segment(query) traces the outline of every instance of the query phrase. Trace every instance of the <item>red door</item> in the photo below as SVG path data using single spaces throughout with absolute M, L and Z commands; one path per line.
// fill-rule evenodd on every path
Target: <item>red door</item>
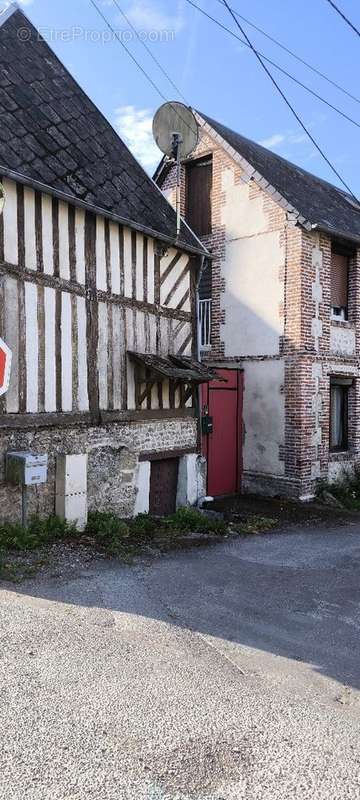
M 213 432 L 203 437 L 203 450 L 208 462 L 208 494 L 212 496 L 230 495 L 239 492 L 241 488 L 242 469 L 243 393 L 243 372 L 238 370 L 217 370 L 218 375 L 223 378 L 225 382 L 215 381 L 203 387 L 203 413 L 208 407 L 208 413 L 213 419 Z

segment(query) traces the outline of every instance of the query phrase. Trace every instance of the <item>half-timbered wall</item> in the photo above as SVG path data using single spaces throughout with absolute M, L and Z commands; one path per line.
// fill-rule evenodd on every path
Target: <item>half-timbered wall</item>
M 135 409 L 134 367 L 126 355 L 129 350 L 161 354 L 178 353 L 190 355 L 192 351 L 192 294 L 189 256 L 173 248 L 161 249 L 160 243 L 126 227 L 4 178 L 6 202 L 0 224 L 0 268 L 2 276 L 0 288 L 0 332 L 14 353 L 10 390 L 1 402 L 1 413 L 81 412 L 116 411 Z M 166 385 L 162 392 L 155 386 L 146 408 L 175 408 L 181 404 L 181 392 L 172 393 Z

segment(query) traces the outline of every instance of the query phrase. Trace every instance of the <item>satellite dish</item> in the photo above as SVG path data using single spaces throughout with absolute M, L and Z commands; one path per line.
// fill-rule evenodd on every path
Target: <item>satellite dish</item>
M 160 107 L 154 116 L 153 125 L 153 133 L 156 143 L 159 148 L 165 155 L 182 159 L 190 155 L 197 145 L 199 138 L 199 131 L 198 124 L 192 110 L 183 104 L 178 102 L 167 102 Z

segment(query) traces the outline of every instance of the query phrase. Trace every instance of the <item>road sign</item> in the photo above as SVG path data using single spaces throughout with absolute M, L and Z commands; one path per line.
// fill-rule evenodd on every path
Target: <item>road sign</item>
M 9 387 L 11 370 L 12 352 L 5 342 L 0 338 L 0 397 L 7 392 Z

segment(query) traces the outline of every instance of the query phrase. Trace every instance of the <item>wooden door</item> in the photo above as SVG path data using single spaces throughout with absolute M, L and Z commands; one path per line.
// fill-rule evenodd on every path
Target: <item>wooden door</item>
M 150 491 L 150 498 L 149 511 L 152 516 L 165 516 L 176 512 L 176 503 L 178 479 L 179 462 L 179 458 L 169 458 L 167 459 L 155 460 L 151 462 Z
M 225 378 L 225 382 L 212 382 L 203 388 L 203 406 L 207 406 L 209 415 L 213 418 L 213 433 L 204 436 L 203 450 L 207 458 L 208 468 L 208 482 L 207 491 L 210 496 L 218 496 L 235 494 L 241 490 L 242 468 L 243 412 L 243 372 L 236 370 L 217 370 L 218 375 Z

